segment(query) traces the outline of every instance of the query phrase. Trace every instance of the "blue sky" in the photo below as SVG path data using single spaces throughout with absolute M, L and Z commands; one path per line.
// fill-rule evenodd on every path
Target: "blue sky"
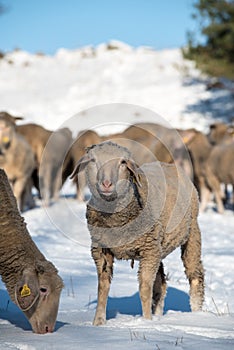
M 0 0 L 0 1 L 8 10 L 0 16 L 0 50 L 7 51 L 19 48 L 32 52 L 43 52 L 52 55 L 58 48 L 63 47 L 71 49 L 87 45 L 94 45 L 114 39 L 123 41 L 135 47 L 143 45 L 158 49 L 180 47 L 186 44 L 186 31 L 196 29 L 196 23 L 191 17 L 193 0 Z

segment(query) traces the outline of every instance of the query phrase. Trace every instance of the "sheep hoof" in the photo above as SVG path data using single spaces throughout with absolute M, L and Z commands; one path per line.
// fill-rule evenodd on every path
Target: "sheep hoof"
M 106 321 L 103 317 L 98 317 L 94 319 L 93 324 L 94 326 L 98 326 L 103 325 L 107 322 Z

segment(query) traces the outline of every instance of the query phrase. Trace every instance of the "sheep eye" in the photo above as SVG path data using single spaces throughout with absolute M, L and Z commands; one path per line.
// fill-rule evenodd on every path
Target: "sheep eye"
M 121 160 L 120 165 L 124 165 L 125 166 L 127 164 L 126 160 L 122 159 L 124 160 Z
M 43 287 L 41 287 L 40 290 L 41 293 L 44 294 L 47 292 L 47 289 Z

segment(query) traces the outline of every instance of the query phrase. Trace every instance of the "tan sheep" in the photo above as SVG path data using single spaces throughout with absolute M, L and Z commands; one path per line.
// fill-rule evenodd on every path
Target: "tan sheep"
M 210 193 L 213 192 L 215 197 L 218 213 L 224 213 L 223 196 L 221 189 L 221 184 L 229 185 L 228 184 L 234 185 L 234 142 L 230 143 L 222 143 L 217 145 L 213 147 L 208 159 L 207 159 L 204 170 L 206 185 L 207 183 L 206 192 L 204 196 L 201 205 L 201 211 L 204 211 L 206 209 L 208 202 L 210 198 Z
M 52 332 L 55 325 L 58 309 L 61 290 L 63 286 L 62 279 L 57 275 L 57 270 L 53 264 L 45 259 L 44 255 L 40 252 L 30 236 L 23 219 L 18 212 L 17 205 L 4 170 L 0 169 L 0 207 L 1 211 L 0 230 L 0 274 L 5 285 L 13 302 L 17 304 L 27 317 L 35 333 L 43 333 Z
M 234 126 L 224 123 L 218 122 L 220 123 L 215 123 L 210 125 L 210 130 L 208 136 L 208 138 L 212 145 L 216 145 L 222 143 L 230 143 L 234 141 Z
M 71 131 L 67 128 L 62 128 L 53 132 L 49 139 L 43 152 L 39 170 L 39 181 L 40 191 L 43 199 L 46 205 L 50 204 L 52 199 L 54 201 L 58 200 L 60 188 L 62 187 L 62 182 L 63 178 L 62 174 L 64 162 L 68 160 L 66 156 L 71 146 L 72 142 L 72 135 Z
M 233 156 L 234 144 L 232 133 L 232 129 L 228 128 L 226 124 L 219 124 L 221 123 L 212 125 L 210 134 L 207 136 L 203 133 L 194 129 L 183 130 L 179 131 L 182 137 L 187 139 L 187 146 L 191 156 L 194 172 L 194 183 L 199 192 L 201 205 L 200 206 L 201 213 L 206 209 L 212 193 L 214 194 L 218 212 L 223 214 L 224 210 L 224 206 L 222 200 L 225 197 L 221 190 L 221 184 L 229 185 L 228 184 L 234 185 L 234 171 L 233 164 L 234 160 Z M 209 141 L 210 139 L 214 145 L 217 141 L 217 145 L 213 146 Z
M 16 129 L 20 134 L 24 136 L 24 137 L 30 145 L 35 155 L 37 166 L 38 167 L 39 167 L 44 149 L 48 140 L 52 133 L 52 131 L 46 129 L 40 125 L 32 123 L 28 123 L 30 124 L 17 125 Z
M 31 194 L 31 189 L 32 185 L 31 178 L 32 173 L 35 167 L 35 160 L 33 152 L 30 146 L 23 136 L 16 132 L 16 128 L 15 121 L 22 118 L 18 117 L 14 117 L 9 114 L 5 112 L 0 112 L 0 167 L 5 170 L 10 181 L 12 185 L 14 194 L 16 197 L 20 210 L 24 209 L 25 204 L 31 208 L 34 204 Z
M 173 165 L 157 162 L 145 164 L 139 168 L 132 159 L 129 150 L 112 142 L 106 142 L 90 147 L 85 155 L 77 164 L 71 177 L 76 177 L 80 170 L 85 169 L 87 182 L 92 195 L 87 205 L 86 215 L 92 242 L 92 255 L 96 265 L 98 277 L 98 303 L 93 325 L 104 325 L 106 318 L 106 306 L 113 270 L 113 264 L 114 258 L 121 259 L 139 260 L 139 270 L 138 274 L 140 295 L 144 317 L 150 319 L 151 313 L 162 314 L 166 289 L 166 281 L 164 273 L 162 260 L 175 249 L 180 246 L 186 275 L 190 284 L 190 302 L 192 311 L 201 310 L 204 297 L 204 274 L 201 259 L 201 236 L 197 221 L 198 209 L 198 202 L 197 193 L 192 183 L 182 170 Z

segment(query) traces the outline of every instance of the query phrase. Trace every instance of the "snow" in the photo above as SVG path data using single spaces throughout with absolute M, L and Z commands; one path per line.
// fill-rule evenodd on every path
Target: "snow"
M 132 270 L 129 262 L 115 261 L 114 274 L 107 306 L 107 322 L 105 326 L 97 327 L 92 326 L 97 300 L 96 290 L 97 286 L 96 270 L 90 254 L 90 240 L 85 220 L 85 204 L 77 202 L 72 196 L 74 189 L 68 181 L 62 191 L 60 200 L 47 209 L 39 199 L 35 209 L 25 212 L 24 216 L 33 239 L 43 253 L 56 265 L 65 284 L 62 294 L 55 332 L 51 334 L 41 335 L 33 334 L 29 324 L 21 311 L 10 301 L 5 286 L 0 282 L 0 349 L 32 350 L 37 349 L 101 349 L 105 347 L 119 350 L 124 349 L 168 350 L 173 348 L 184 349 L 234 349 L 234 303 L 233 299 L 234 287 L 233 265 L 234 247 L 234 215 L 229 209 L 222 215 L 216 213 L 211 205 L 209 210 L 199 216 L 199 223 L 202 231 L 203 261 L 206 272 L 206 291 L 203 312 L 192 313 L 189 306 L 188 285 L 180 258 L 180 251 L 176 250 L 165 259 L 165 267 L 168 278 L 168 288 L 163 317 L 154 316 L 151 322 L 142 318 L 137 279 L 137 262 Z M 134 49 L 125 44 L 114 41 L 110 50 L 105 43 L 96 48 L 88 47 L 71 51 L 61 49 L 53 56 L 39 56 L 20 51 L 9 53 L 0 62 L 0 93 L 1 109 L 25 117 L 25 122 L 33 121 L 52 129 L 65 125 L 71 126 L 74 133 L 87 127 L 98 128 L 102 133 L 117 132 L 130 123 L 142 120 L 160 121 L 165 124 L 182 128 L 195 127 L 205 131 L 211 121 L 224 118 L 228 119 L 233 108 L 233 101 L 228 90 L 206 91 L 207 79 L 196 70 L 191 62 L 184 61 L 179 50 L 156 51 L 143 47 Z

